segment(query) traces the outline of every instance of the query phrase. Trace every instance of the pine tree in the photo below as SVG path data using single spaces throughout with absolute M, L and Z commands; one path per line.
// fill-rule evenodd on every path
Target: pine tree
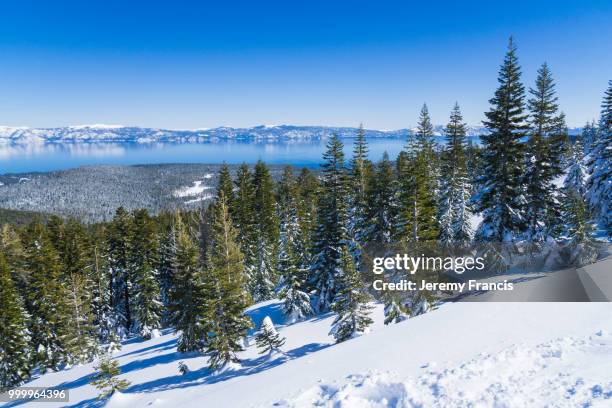
M 31 317 L 29 321 L 32 347 L 36 354 L 35 359 L 36 364 L 44 371 L 48 369 L 57 370 L 71 363 L 71 359 L 69 343 L 72 339 L 72 326 L 68 292 L 61 280 L 61 267 L 59 255 L 51 243 L 44 226 L 38 221 L 33 221 L 28 227 L 25 233 L 26 237 L 24 241 L 25 257 L 25 266 L 29 273 L 29 279 L 26 299 L 26 307 Z
M 364 244 L 365 230 L 367 226 L 367 191 L 369 183 L 371 163 L 368 159 L 368 149 L 364 127 L 360 125 L 353 147 L 353 156 L 350 163 L 350 184 L 352 188 L 349 199 L 350 212 L 349 216 L 350 222 L 350 235 L 357 243 Z
M 434 198 L 438 189 L 437 176 L 437 161 L 435 151 L 435 145 L 433 141 L 433 130 L 426 105 L 424 105 L 421 112 L 416 134 L 409 136 L 405 155 L 401 156 L 398 165 L 401 174 L 400 197 L 401 206 L 398 226 L 400 239 L 404 241 L 413 242 L 431 241 L 437 239 L 439 234 L 437 219 L 437 206 Z
M 71 356 L 71 361 L 75 363 L 82 363 L 90 361 L 97 354 L 98 346 L 96 331 L 94 324 L 95 317 L 91 308 L 93 300 L 94 284 L 91 274 L 92 264 L 91 265 L 89 236 L 80 223 L 72 219 L 61 228 L 61 237 L 61 241 L 55 243 L 56 248 L 58 249 L 62 266 L 62 281 L 67 289 L 68 299 L 72 323 L 70 327 L 70 339 L 67 343 L 67 350 Z
M 246 277 L 244 269 L 243 256 L 236 241 L 237 233 L 230 218 L 228 206 L 222 194 L 218 201 L 214 204 L 211 243 L 207 257 L 207 265 L 209 276 L 209 281 L 214 288 L 214 298 L 212 304 L 208 309 L 208 317 L 211 323 L 211 335 L 207 345 L 207 352 L 210 356 L 209 364 L 212 369 L 219 369 L 231 363 L 239 363 L 236 353 L 243 350 L 242 341 L 251 325 L 251 319 L 243 313 L 249 302 L 244 282 Z
M 278 201 L 280 225 L 279 257 L 278 270 L 281 277 L 280 283 L 279 297 L 284 300 L 283 311 L 290 321 L 297 321 L 313 313 L 310 303 L 310 296 L 303 291 L 307 271 L 302 261 L 298 255 L 298 251 L 304 250 L 303 234 L 300 230 L 298 211 L 300 195 L 299 187 L 294 178 L 291 167 L 286 166 L 278 187 Z
M 111 304 L 119 336 L 123 337 L 131 330 L 133 321 L 131 306 L 132 306 L 131 293 L 133 278 L 130 273 L 130 252 L 133 226 L 132 219 L 129 214 L 123 207 L 119 207 L 116 211 L 115 215 L 108 229 L 108 247 L 109 265 L 111 269 L 111 277 L 110 281 L 111 295 Z
M 571 149 L 571 153 L 568 165 L 567 174 L 564 181 L 564 189 L 569 190 L 573 189 L 582 197 L 584 197 L 586 190 L 586 178 L 587 176 L 586 169 L 583 163 L 583 148 L 580 139 L 577 139 Z
M 180 335 L 176 349 L 180 352 L 202 351 L 205 347 L 207 337 L 209 329 L 208 317 L 212 294 L 207 292 L 205 284 L 205 274 L 200 264 L 198 247 L 189 235 L 188 228 L 183 221 L 181 215 L 177 212 L 174 217 L 174 232 L 176 245 L 172 275 L 173 284 L 169 292 L 169 322 Z
M 471 193 L 471 185 L 467 170 L 465 147 L 466 127 L 458 104 L 456 103 L 451 113 L 450 120 L 446 128 L 447 143 L 443 156 L 441 189 L 439 203 L 440 241 L 446 244 L 454 244 L 465 245 L 470 241 L 472 233 L 470 221 L 471 213 L 470 197 Z
M 276 211 L 276 202 L 274 194 L 274 183 L 267 166 L 260 159 L 255 167 L 253 178 L 253 211 L 255 216 L 256 238 L 256 247 L 255 264 L 252 277 L 253 283 L 252 295 L 255 301 L 267 300 L 271 298 L 277 283 L 278 275 L 276 268 L 278 238 L 279 234 L 279 226 Z
M 566 229 L 565 233 L 568 240 L 566 251 L 569 263 L 577 266 L 581 266 L 596 261 L 598 253 L 594 238 L 595 226 L 591 218 L 591 214 L 587 205 L 583 197 L 574 189 L 570 189 L 565 191 L 563 198 L 563 219 L 566 224 Z
M 364 289 L 358 272 L 355 268 L 352 258 L 345 247 L 342 252 L 341 265 L 336 272 L 341 282 L 340 287 L 342 288 L 336 295 L 332 305 L 332 309 L 337 315 L 334 321 L 330 332 L 338 342 L 342 342 L 366 331 L 368 326 L 372 324 L 373 320 L 369 317 L 372 307 L 368 303 L 372 298 Z
M 344 250 L 348 248 L 348 204 L 347 199 L 349 190 L 344 160 L 343 146 L 337 135 L 333 135 L 327 143 L 327 149 L 323 156 L 324 160 L 322 167 L 322 192 L 319 203 L 317 229 L 314 239 L 314 257 L 309 276 L 309 282 L 315 293 L 316 308 L 320 313 L 328 310 L 341 287 L 339 280 L 344 266 L 342 255 Z
M 527 142 L 527 150 L 524 183 L 526 187 L 526 205 L 527 241 L 532 242 L 542 242 L 552 235 L 553 223 L 559 219 L 560 211 L 558 203 L 554 179 L 562 173 L 559 140 L 566 132 L 564 118 L 558 111 L 557 98 L 555 94 L 555 85 L 550 70 L 545 62 L 538 71 L 535 89 L 529 89 L 532 97 L 527 103 L 531 114 L 529 138 Z
M 602 228 L 612 237 L 612 152 L 612 80 L 610 79 L 608 88 L 605 93 L 603 98 L 600 122 L 596 141 L 588 156 L 587 164 L 589 177 L 587 184 L 587 200 Z
M 97 370 L 90 383 L 92 385 L 102 392 L 98 396 L 99 399 L 103 399 L 111 396 L 116 392 L 125 390 L 130 384 L 130 382 L 124 379 L 117 378 L 121 373 L 117 360 L 113 360 L 108 356 L 104 356 L 95 368 Z
M 90 277 L 92 282 L 91 305 L 91 311 L 94 318 L 94 324 L 99 342 L 113 348 L 118 345 L 120 346 L 120 342 L 115 332 L 116 324 L 111 305 L 110 274 L 111 274 L 108 260 L 105 236 L 104 225 L 93 228 L 91 245 L 89 249 L 90 253 L 91 265 Z M 111 344 L 111 338 L 117 344 Z
M 25 254 L 21 238 L 16 229 L 9 224 L 0 225 L 0 253 L 3 253 L 12 275 L 12 278 L 21 296 L 25 297 L 28 279 L 28 274 L 25 268 L 24 263 Z
M 247 164 L 242 164 L 237 171 L 235 184 L 236 188 L 236 192 L 235 209 L 232 218 L 239 233 L 237 238 L 241 251 L 244 255 L 245 271 L 247 275 L 247 287 L 251 290 L 252 288 L 250 284 L 253 280 L 257 257 L 257 246 L 256 219 L 253 206 L 254 194 L 252 180 L 252 175 Z
M 162 304 L 160 300 L 160 291 L 157 279 L 158 271 L 155 267 L 159 264 L 158 253 L 158 242 L 156 226 L 146 209 L 134 211 L 133 222 L 133 237 L 130 252 L 130 267 L 133 278 L 133 292 L 134 292 L 132 309 L 134 313 L 134 329 L 145 339 L 149 339 L 160 327 L 161 312 Z
M 258 349 L 260 349 L 259 354 L 271 354 L 274 352 L 279 351 L 280 347 L 285 343 L 285 338 L 281 337 L 279 333 L 276 330 L 272 321 L 268 315 L 263 320 L 259 331 L 256 335 L 256 344 Z
M 0 392 L 22 384 L 30 377 L 30 347 L 29 342 L 30 338 L 27 326 L 28 316 L 22 304 L 22 300 L 12 279 L 10 271 L 4 256 L 0 251 Z
M 490 102 L 491 108 L 486 114 L 487 120 L 483 122 L 490 133 L 481 137 L 484 147 L 482 157 L 484 166 L 482 176 L 479 180 L 480 191 L 475 198 L 476 210 L 482 213 L 483 219 L 476 234 L 477 239 L 482 242 L 512 242 L 518 240 L 525 227 L 524 209 L 525 199 L 522 184 L 522 176 L 524 172 L 523 147 L 521 140 L 526 134 L 526 122 L 527 117 L 524 113 L 525 90 L 520 81 L 521 74 L 514 43 L 511 37 L 504 61 L 500 69 L 498 78 L 499 86 Z
M 593 148 L 597 139 L 597 126 L 594 120 L 590 122 L 587 122 L 582 130 L 581 139 L 582 139 L 583 153 L 585 155 L 589 154 Z
M 217 196 L 218 198 L 223 194 L 231 207 L 234 201 L 234 192 L 233 183 L 228 164 L 223 163 L 220 169 L 218 177 Z
M 394 173 L 393 166 L 386 151 L 384 153 L 382 159 L 376 166 L 375 176 L 369 179 L 368 198 L 368 211 L 367 209 L 369 227 L 366 231 L 367 241 L 372 243 L 381 244 L 386 244 L 391 243 L 396 234 L 396 229 L 398 214 L 397 198 L 398 184 Z

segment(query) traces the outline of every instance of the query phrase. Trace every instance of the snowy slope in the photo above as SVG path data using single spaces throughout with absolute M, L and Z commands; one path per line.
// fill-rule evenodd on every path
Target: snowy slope
M 375 308 L 376 323 L 370 333 L 336 346 L 327 335 L 333 316 L 322 316 L 284 327 L 279 302 L 271 301 L 252 306 L 249 312 L 258 326 L 268 314 L 287 341 L 283 347 L 285 354 L 272 357 L 259 356 L 252 343 L 242 355 L 243 363 L 237 370 L 215 374 L 206 369 L 206 357 L 179 354 L 175 351 L 176 337 L 168 333 L 147 342 L 129 341 L 115 355 L 121 366 L 122 376 L 132 383 L 125 393 L 114 396 L 107 405 L 137 407 L 155 406 L 190 407 L 310 406 L 316 402 L 325 406 L 360 407 L 385 406 L 385 400 L 422 403 L 426 406 L 455 406 L 461 398 L 488 406 L 497 401 L 499 406 L 529 406 L 529 398 L 533 398 L 536 406 L 559 399 L 559 406 L 572 406 L 574 402 L 588 400 L 595 404 L 612 401 L 612 337 L 612 303 L 459 303 L 446 305 L 428 314 L 391 326 L 381 325 L 382 308 Z M 97 406 L 96 390 L 88 384 L 93 363 L 37 378 L 27 385 L 69 387 L 72 406 Z M 178 362 L 183 360 L 192 372 L 186 375 L 179 375 Z

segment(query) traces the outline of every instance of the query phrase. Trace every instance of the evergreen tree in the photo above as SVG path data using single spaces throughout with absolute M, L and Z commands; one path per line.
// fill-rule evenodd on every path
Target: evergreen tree
M 117 378 L 121 373 L 117 360 L 113 360 L 108 356 L 103 357 L 95 368 L 97 370 L 90 383 L 92 385 L 101 391 L 98 397 L 100 400 L 111 396 L 116 392 L 125 390 L 130 384 L 130 382 L 124 379 Z
M 218 182 L 217 191 L 217 197 L 224 195 L 230 206 L 230 209 L 234 201 L 234 192 L 233 183 L 228 164 L 223 163 L 220 169 L 218 177 L 219 178 Z
M 260 349 L 259 354 L 270 354 L 276 351 L 279 351 L 280 347 L 285 343 L 285 338 L 281 337 L 279 333 L 276 330 L 272 321 L 268 315 L 263 320 L 259 331 L 256 335 L 256 344 L 258 349 Z
M 247 287 L 254 280 L 253 276 L 256 269 L 257 259 L 257 246 L 256 219 L 253 206 L 254 198 L 254 193 L 252 179 L 252 175 L 247 164 L 242 164 L 237 171 L 235 184 L 236 188 L 235 210 L 232 218 L 239 233 L 237 238 L 241 251 L 244 255 L 245 271 L 247 275 Z
M 566 229 L 565 233 L 568 240 L 568 244 L 565 251 L 567 255 L 569 263 L 577 266 L 581 266 L 596 261 L 598 253 L 594 238 L 595 226 L 591 219 L 591 214 L 584 198 L 579 195 L 577 191 L 573 189 L 565 190 L 563 198 L 563 218 L 566 224 Z
M 602 102 L 601 116 L 596 141 L 588 156 L 587 164 L 589 177 L 587 184 L 587 201 L 595 216 L 604 230 L 612 237 L 612 152 L 612 80 L 610 80 Z
M 187 225 L 183 222 L 181 215 L 177 212 L 174 217 L 174 228 L 176 247 L 172 268 L 173 284 L 169 293 L 169 323 L 180 335 L 176 349 L 180 352 L 202 351 L 205 347 L 207 337 L 209 329 L 208 317 L 212 294 L 207 292 L 207 288 L 205 284 L 205 274 L 200 264 L 198 247 L 190 236 Z
M 132 328 L 131 293 L 133 278 L 130 273 L 130 251 L 131 247 L 133 223 L 129 214 L 123 207 L 119 207 L 116 211 L 115 215 L 109 226 L 108 233 L 108 247 L 109 265 L 111 269 L 110 283 L 111 297 L 111 306 L 113 310 L 114 318 L 117 325 L 117 331 L 120 337 L 125 336 Z
M 4 256 L 0 251 L 0 393 L 20 385 L 30 377 L 30 363 L 29 332 L 27 328 L 28 316 L 22 304 L 22 300 L 12 279 L 10 271 Z
M 11 272 L 13 281 L 22 297 L 26 296 L 26 291 L 28 279 L 28 272 L 24 265 L 25 255 L 21 238 L 17 230 L 9 224 L 4 224 L 0 226 L 0 253 L 3 253 L 8 264 L 10 272 Z
M 299 188 L 293 176 L 292 169 L 288 166 L 284 170 L 278 189 L 278 199 L 280 226 L 279 259 L 278 268 L 281 278 L 279 297 L 284 300 L 283 311 L 290 321 L 297 321 L 313 313 L 310 303 L 310 296 L 303 291 L 307 271 L 302 261 L 298 255 L 298 251 L 303 250 L 304 244 L 298 216 Z
M 27 227 L 25 242 L 25 267 L 30 272 L 26 301 L 27 309 L 30 315 L 30 328 L 32 349 L 36 354 L 34 359 L 36 364 L 44 371 L 48 369 L 57 370 L 71 363 L 70 346 L 72 339 L 72 326 L 68 292 L 61 280 L 61 266 L 59 257 L 57 252 L 51 243 L 44 226 L 38 221 L 34 221 Z
M 372 243 L 383 244 L 391 243 L 396 234 L 396 229 L 398 213 L 397 197 L 398 185 L 394 172 L 392 164 L 386 151 L 384 152 L 382 160 L 377 164 L 375 174 L 369 181 L 368 196 L 368 218 L 367 241 Z
M 441 189 L 439 203 L 440 241 L 447 244 L 454 244 L 465 245 L 470 241 L 472 232 L 470 223 L 471 211 L 470 199 L 471 185 L 467 170 L 465 147 L 466 127 L 458 104 L 456 103 L 451 113 L 450 120 L 446 128 L 446 134 L 447 142 L 443 156 Z
M 316 227 L 317 219 L 317 210 L 320 187 L 319 179 L 307 168 L 303 168 L 297 178 L 297 185 L 300 186 L 299 191 L 299 198 L 297 204 L 297 210 L 299 229 L 299 238 L 296 242 L 296 254 L 300 260 L 301 267 L 308 269 L 312 261 L 313 245 L 313 238 Z
M 437 206 L 434 198 L 437 190 L 437 166 L 434 149 L 433 130 L 426 105 L 424 105 L 421 111 L 418 127 L 415 135 L 409 135 L 405 155 L 401 155 L 398 161 L 401 183 L 399 192 L 401 205 L 398 226 L 399 231 L 398 238 L 404 241 L 415 242 L 429 241 L 437 239 L 439 234 L 437 222 Z
M 266 165 L 260 159 L 255 167 L 253 177 L 253 211 L 255 216 L 256 238 L 256 246 L 255 265 L 252 278 L 253 282 L 252 294 L 255 301 L 267 300 L 272 297 L 278 276 L 276 266 L 279 231 L 278 219 L 276 213 L 276 202 L 274 194 L 274 182 Z
M 211 243 L 207 257 L 207 266 L 209 274 L 209 281 L 214 287 L 215 296 L 211 305 L 208 310 L 212 333 L 207 345 L 207 352 L 210 356 L 209 364 L 212 369 L 222 368 L 228 364 L 239 362 L 236 353 L 243 350 L 242 341 L 251 325 L 251 319 L 243 313 L 249 302 L 248 294 L 244 289 L 245 273 L 244 269 L 243 256 L 236 241 L 237 233 L 232 224 L 229 214 L 228 206 L 222 194 L 218 201 L 214 206 L 213 214 Z
M 555 94 L 555 85 L 550 70 L 545 62 L 538 71 L 535 89 L 529 89 L 532 97 L 527 103 L 531 114 L 529 138 L 527 145 L 527 150 L 524 183 L 526 187 L 526 206 L 527 240 L 531 242 L 542 242 L 552 235 L 553 223 L 559 219 L 560 211 L 558 203 L 554 179 L 562 173 L 559 140 L 566 132 L 564 118 L 558 111 L 557 98 Z
M 349 199 L 350 211 L 349 217 L 350 221 L 350 236 L 357 241 L 357 243 L 364 244 L 365 230 L 367 227 L 367 190 L 369 186 L 368 180 L 370 175 L 371 164 L 368 159 L 368 148 L 366 140 L 365 131 L 362 124 L 360 126 L 353 147 L 353 156 L 350 163 L 350 184 L 352 188 Z
M 92 290 L 91 297 L 91 311 L 94 317 L 94 325 L 100 343 L 105 344 L 112 348 L 120 344 L 115 332 L 116 325 L 111 306 L 110 271 L 108 264 L 107 250 L 105 244 L 105 235 L 104 226 L 98 226 L 93 228 L 92 237 L 92 242 L 90 247 L 91 269 Z M 116 344 L 111 344 L 111 336 L 118 343 Z
M 158 271 L 155 267 L 159 264 L 158 253 L 158 243 L 156 225 L 146 209 L 134 211 L 133 224 L 133 242 L 130 249 L 130 267 L 133 278 L 133 303 L 132 308 L 134 312 L 134 328 L 143 338 L 148 339 L 161 327 L 160 323 L 162 304 L 160 300 L 160 291 L 157 279 Z
M 93 300 L 94 284 L 91 273 L 92 265 L 91 265 L 89 236 L 80 223 L 72 219 L 62 228 L 61 241 L 54 243 L 59 251 L 63 272 L 62 281 L 67 290 L 69 304 L 72 323 L 70 327 L 70 340 L 67 344 L 67 349 L 70 353 L 72 362 L 81 363 L 90 361 L 96 354 L 98 350 L 98 345 L 96 331 L 94 324 L 95 317 L 91 308 Z
M 597 126 L 594 120 L 590 122 L 587 122 L 582 130 L 581 138 L 582 140 L 583 151 L 584 155 L 588 155 L 593 148 L 597 139 Z
M 583 163 L 583 148 L 580 139 L 577 139 L 571 149 L 571 153 L 568 165 L 567 174 L 564 181 L 564 189 L 569 190 L 573 189 L 582 197 L 584 197 L 586 192 L 586 178 L 587 176 L 586 169 Z
M 372 297 L 364 290 L 358 271 L 355 269 L 353 261 L 347 249 L 343 248 L 341 260 L 341 267 L 337 270 L 341 283 L 340 287 L 342 288 L 336 295 L 332 305 L 332 309 L 337 315 L 332 325 L 331 333 L 338 343 L 349 339 L 360 333 L 365 332 L 368 326 L 372 324 L 372 320 L 369 316 L 372 308 L 368 303 Z
M 345 265 L 342 255 L 344 250 L 348 248 L 348 205 L 347 198 L 349 189 L 344 161 L 343 145 L 337 135 L 333 135 L 327 143 L 327 149 L 323 156 L 324 160 L 322 167 L 322 192 L 319 203 L 317 229 L 314 239 L 314 260 L 311 266 L 309 282 L 315 293 L 316 307 L 319 312 L 327 311 L 336 295 L 342 288 L 339 279 L 343 273 L 342 269 Z
M 516 48 L 511 37 L 504 61 L 500 69 L 498 78 L 499 86 L 490 102 L 491 108 L 486 114 L 487 120 L 483 122 L 490 133 L 481 137 L 484 147 L 482 157 L 484 168 L 480 180 L 480 191 L 475 198 L 476 210 L 482 213 L 483 219 L 476 234 L 477 239 L 482 242 L 512 242 L 517 240 L 525 228 L 524 208 L 525 198 L 522 186 L 522 176 L 524 172 L 523 147 L 521 140 L 526 134 L 526 117 L 524 110 L 525 90 L 520 81 L 521 74 L 516 53 Z

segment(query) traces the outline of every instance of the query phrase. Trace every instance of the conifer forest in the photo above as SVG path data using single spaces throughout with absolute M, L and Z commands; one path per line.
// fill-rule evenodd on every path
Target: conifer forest
M 436 308 L 440 294 L 434 292 L 376 295 L 367 284 L 371 253 L 396 245 L 416 253 L 431 251 L 478 251 L 486 256 L 493 273 L 515 267 L 519 261 L 536 265 L 583 266 L 600 258 L 603 244 L 612 240 L 612 80 L 603 91 L 598 122 L 587 123 L 580 136 L 569 136 L 556 89 L 553 66 L 541 64 L 534 84 L 523 83 L 518 49 L 510 39 L 483 121 L 487 131 L 476 144 L 468 140 L 460 103 L 449 106 L 443 144 L 435 136 L 427 104 L 414 112 L 419 125 L 396 158 L 385 154 L 376 161 L 368 159 L 368 141 L 362 126 L 355 138 L 352 154 L 345 156 L 341 138 L 330 134 L 320 169 L 285 166 L 280 177 L 273 177 L 266 162 L 220 167 L 214 197 L 193 209 L 130 210 L 115 208 L 112 220 L 95 222 L 49 214 L 31 214 L 16 223 L 9 216 L 0 227 L 0 391 L 18 386 L 34 375 L 90 362 L 115 350 L 127 338 L 151 339 L 167 328 L 178 334 L 178 352 L 207 355 L 211 370 L 221 369 L 237 363 L 248 331 L 256 328 L 244 310 L 255 303 L 278 298 L 287 321 L 299 321 L 321 313 L 335 316 L 329 331 L 337 343 L 366 332 L 372 321 L 373 302 L 384 303 L 385 324 L 397 323 Z M 273 353 L 285 342 L 269 320 L 264 322 L 256 339 L 263 353 Z M 108 360 L 103 365 L 109 373 L 116 369 Z M 128 384 L 113 384 L 118 390 Z

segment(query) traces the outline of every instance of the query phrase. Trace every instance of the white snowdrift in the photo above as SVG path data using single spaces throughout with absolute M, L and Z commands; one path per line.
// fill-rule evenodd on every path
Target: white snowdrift
M 498 353 L 481 355 L 463 364 L 450 368 L 431 369 L 417 378 L 401 379 L 396 375 L 386 372 L 376 372 L 363 375 L 350 375 L 343 384 L 320 384 L 291 399 L 280 402 L 274 405 L 287 408 L 312 407 L 398 407 L 528 407 L 561 406 L 576 407 L 610 406 L 612 398 L 612 336 L 602 330 L 586 338 L 565 337 L 532 347 L 512 346 Z
M 176 336 L 166 332 L 158 338 L 146 341 L 129 340 L 115 356 L 122 370 L 121 377 L 131 382 L 131 386 L 108 402 L 110 406 L 148 407 L 254 407 L 279 405 L 301 407 L 316 403 L 326 406 L 353 407 L 392 406 L 394 401 L 403 401 L 404 406 L 421 403 L 425 406 L 461 406 L 460 400 L 473 406 L 542 406 L 548 403 L 559 406 L 573 406 L 582 402 L 603 405 L 610 403 L 612 362 L 612 303 L 457 303 L 395 325 L 382 325 L 382 309 L 379 305 L 374 311 L 376 322 L 368 334 L 335 346 L 328 334 L 333 316 L 328 315 L 289 325 L 284 324 L 278 300 L 256 304 L 249 311 L 258 329 L 264 316 L 270 316 L 279 332 L 287 340 L 280 353 L 272 358 L 258 354 L 251 334 L 246 352 L 241 353 L 242 366 L 219 373 L 210 373 L 205 356 L 176 353 Z M 96 406 L 97 390 L 88 384 L 95 362 L 60 372 L 47 374 L 30 382 L 28 386 L 52 386 L 70 389 L 70 406 Z M 189 373 L 181 376 L 178 369 L 179 360 L 188 365 Z

